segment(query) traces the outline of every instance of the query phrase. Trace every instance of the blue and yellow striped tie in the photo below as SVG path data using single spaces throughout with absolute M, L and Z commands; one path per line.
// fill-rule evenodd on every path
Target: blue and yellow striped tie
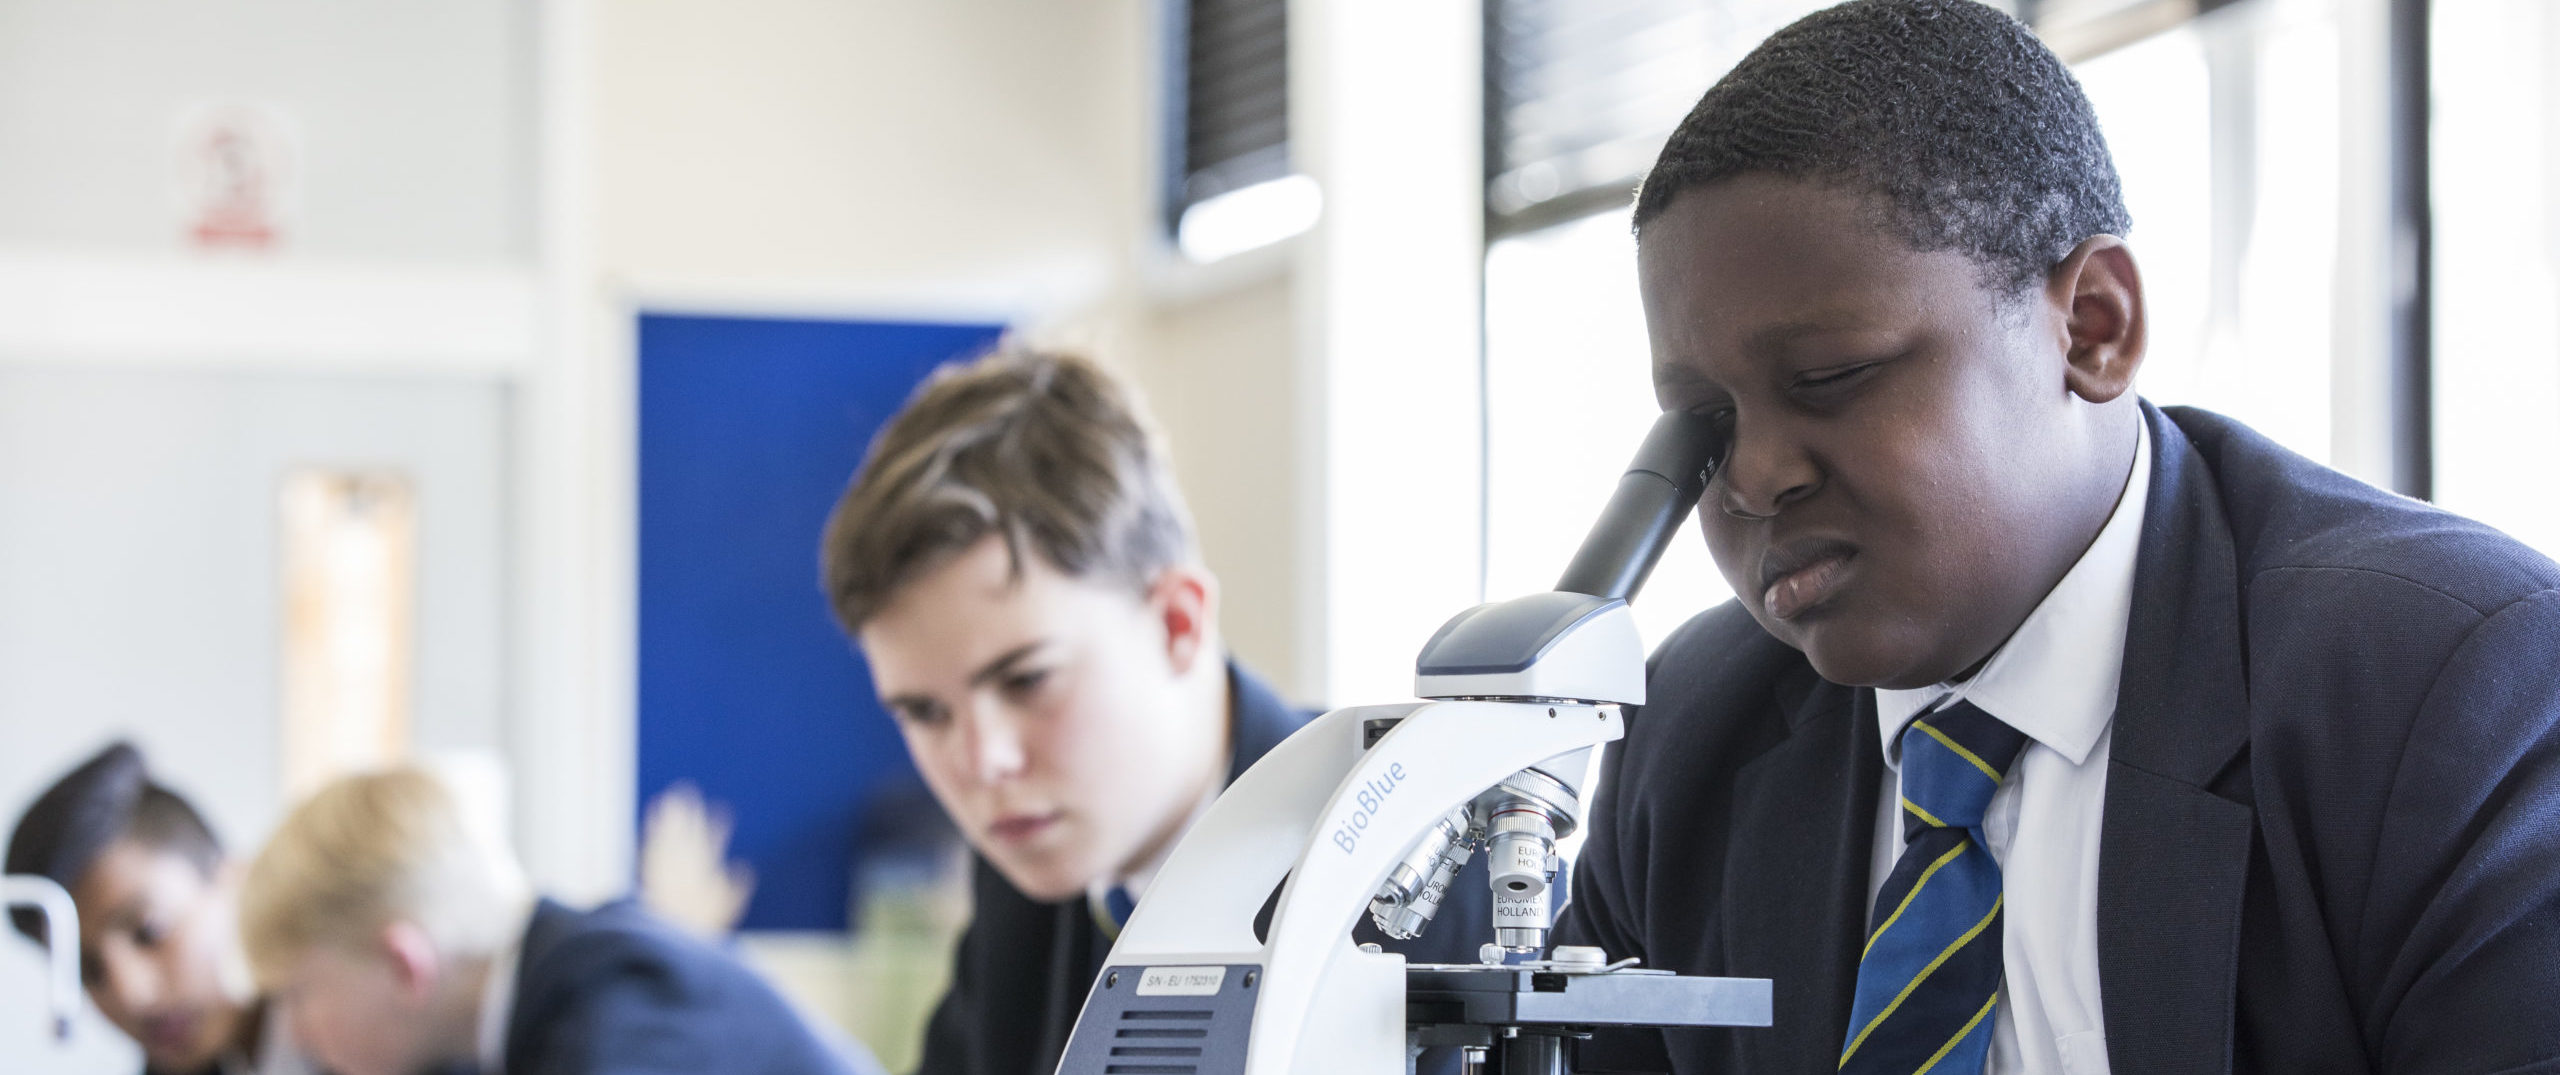
M 1108 941 L 1116 941 L 1122 929 L 1133 913 L 1136 901 L 1124 886 L 1115 885 L 1106 891 L 1097 899 L 1089 897 L 1088 906 L 1097 927 Z
M 1969 703 L 1959 702 L 1916 719 L 1902 736 L 1901 809 L 1906 846 L 1876 898 L 1839 1070 L 1867 1075 L 1976 1074 L 1984 1070 L 2002 979 L 2002 882 L 2000 870 L 1983 843 L 1981 824 L 1989 802 L 2027 737 Z

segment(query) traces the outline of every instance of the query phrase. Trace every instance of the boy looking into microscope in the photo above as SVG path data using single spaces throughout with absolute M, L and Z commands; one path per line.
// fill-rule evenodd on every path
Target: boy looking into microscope
M 926 783 L 973 847 L 974 916 L 958 946 L 953 984 L 932 1018 L 923 1054 L 923 1075 L 1044 1075 L 1053 1070 L 1117 931 L 1174 845 L 1225 785 L 1308 719 L 1227 653 L 1218 629 L 1218 582 L 1199 558 L 1188 517 L 1159 442 L 1133 393 L 1093 362 L 1067 355 L 1012 348 L 936 372 L 882 430 L 829 521 L 821 546 L 825 586 L 841 622 L 857 643 Z M 1411 944 L 1385 943 L 1415 959 L 1470 961 L 1491 934 L 1481 865 L 1459 879 L 1433 930 Z M 1384 940 L 1363 923 L 1361 940 Z
M 1775 1027 L 1620 1037 L 1635 1070 L 1778 1072 L 2542 1071 L 2560 1062 L 2560 840 L 2560 568 L 2490 528 L 2354 482 L 2213 413 L 2148 405 L 2132 387 L 2147 346 L 2144 297 L 2112 160 L 2078 83 L 2024 25 L 1970 0 L 1859 0 L 1808 17 L 1770 38 L 1705 95 L 1669 140 L 1636 200 L 1639 269 L 1659 404 L 1713 417 L 1730 444 L 1698 510 L 1709 547 L 1740 600 L 1697 616 L 1652 656 L 1646 707 L 1611 751 L 1561 938 L 1685 973 L 1774 978 Z
M 242 868 L 227 856 L 207 821 L 187 800 L 153 778 L 139 749 L 117 741 L 65 774 L 27 808 L 10 838 L 4 872 L 48 877 L 70 893 L 79 918 L 80 974 L 98 1011 L 142 1048 L 147 1071 L 164 1075 L 306 1075 L 312 1068 L 282 1028 L 279 1012 L 250 983 L 233 913 Z M 32 914 L 13 921 L 20 932 L 43 943 Z

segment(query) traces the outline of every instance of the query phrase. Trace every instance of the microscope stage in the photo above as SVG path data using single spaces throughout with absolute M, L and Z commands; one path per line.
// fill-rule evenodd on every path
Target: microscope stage
M 1561 1028 L 1615 1026 L 1683 1028 L 1708 1027 L 1767 1027 L 1772 1017 L 1772 984 L 1766 979 L 1699 977 L 1632 968 L 1599 973 L 1575 973 L 1507 966 L 1417 964 L 1407 968 L 1407 1021 L 1410 1026 L 1540 1027 Z

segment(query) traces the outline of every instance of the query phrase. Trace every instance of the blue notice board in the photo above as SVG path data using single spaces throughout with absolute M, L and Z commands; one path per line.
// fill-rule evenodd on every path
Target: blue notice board
M 834 623 L 818 579 L 818 543 L 823 523 L 877 429 L 936 365 L 982 351 L 998 339 L 999 325 L 791 320 L 649 314 L 638 324 L 638 780 L 641 805 L 677 781 L 690 781 L 736 817 L 730 856 L 752 864 L 757 886 L 741 928 L 845 930 L 862 806 L 876 790 L 916 781 L 892 720 L 879 708 L 865 665 Z

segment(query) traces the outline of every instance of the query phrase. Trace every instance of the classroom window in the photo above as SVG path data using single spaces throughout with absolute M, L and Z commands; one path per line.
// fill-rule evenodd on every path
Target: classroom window
M 2435 492 L 2438 503 L 2493 524 L 2547 553 L 2560 556 L 2560 497 L 2552 494 L 2551 461 L 2560 458 L 2560 263 L 2560 168 L 2554 168 L 2560 136 L 2560 19 L 2547 0 L 2435 0 L 2432 163 L 2435 259 Z
M 1771 32 L 1827 3 L 1817 0 L 1488 0 L 1485 5 L 1486 203 L 1494 234 L 1515 234 L 1625 208 L 1632 186 L 1661 148 L 1663 141 L 1713 80 Z
M 2334 459 L 2333 400 L 2342 321 L 2337 305 L 2344 162 L 2339 11 L 2333 0 L 2256 0 L 2224 8 L 2074 65 L 2115 157 L 2133 225 L 2127 238 L 2141 268 L 2149 312 L 2149 346 L 2138 388 L 2160 404 L 2193 404 L 2237 418 L 2297 452 L 2324 462 Z
M 1182 254 L 1196 262 L 1215 261 L 1301 233 L 1313 224 L 1322 205 L 1314 181 L 1293 171 L 1289 137 L 1287 0 L 1167 0 L 1166 11 L 1166 226 Z

